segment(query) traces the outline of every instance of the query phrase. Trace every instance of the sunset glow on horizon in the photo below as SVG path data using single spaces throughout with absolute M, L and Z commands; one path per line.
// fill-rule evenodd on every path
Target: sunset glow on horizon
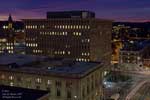
M 14 1 L 7 0 L 3 0 L 5 1 L 1 1 L 0 6 L 1 7 L 0 12 L 0 20 L 7 20 L 9 14 L 10 12 L 15 20 L 20 20 L 26 18 L 46 18 L 46 12 L 49 11 L 59 11 L 78 10 L 87 10 L 92 11 L 96 13 L 96 17 L 98 18 L 111 19 L 115 21 L 119 21 L 142 22 L 150 21 L 150 12 L 149 14 L 150 9 L 149 4 L 150 6 L 150 1 L 146 0 L 139 1 L 135 0 L 92 0 L 83 1 L 81 0 L 69 1 L 71 0 L 60 0 L 62 1 L 57 0 L 53 1 L 47 0 L 41 1 L 43 0 L 12 0 Z

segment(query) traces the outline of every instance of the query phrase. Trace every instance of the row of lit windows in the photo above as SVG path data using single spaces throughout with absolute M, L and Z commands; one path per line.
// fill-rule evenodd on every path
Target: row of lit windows
M 13 47 L 6 47 L 6 49 L 13 49 Z
M 87 85 L 84 85 L 83 89 L 82 87 L 82 96 L 85 97 L 87 95 L 94 89 L 99 85 L 99 80 L 94 78 L 93 74 L 90 80 L 90 78 L 87 78 Z M 53 81 L 49 79 L 47 81 L 46 79 L 46 84 L 49 86 L 53 84 L 54 83 L 56 84 L 54 84 L 56 87 L 56 96 L 61 96 L 61 90 L 60 90 L 62 86 L 62 82 L 60 81 L 55 80 L 57 81 Z M 15 86 L 14 82 L 13 82 L 15 78 L 13 75 L 11 75 L 7 78 L 10 80 L 10 86 Z M 68 91 L 66 92 L 67 94 L 67 98 L 73 98 L 71 97 L 76 98 L 77 98 L 76 94 L 74 97 L 71 92 L 72 91 Z M 39 84 L 41 84 L 43 80 L 41 77 L 37 77 L 36 79 L 35 77 L 35 82 Z M 66 84 L 65 84 L 67 88 L 71 88 L 73 85 L 74 84 L 70 81 L 71 82 L 66 81 Z M 3 73 L 0 78 L 1 78 L 3 81 L 6 77 Z M 23 80 L 23 78 L 19 77 L 15 79 L 19 80 L 18 81 L 18 82 Z M 48 86 L 47 90 L 51 91 L 51 88 L 49 87 Z M 38 84 L 38 89 L 40 89 L 40 87 Z M 30 79 L 29 81 L 31 81 Z M 96 77 L 96 74 L 95 75 Z M 92 83 L 89 83 L 90 82 Z
M 78 61 L 89 62 L 90 60 L 90 59 L 78 58 L 75 60 Z
M 8 26 L 3 26 L 3 29 L 8 29 Z
M 56 81 L 55 84 L 56 88 L 57 86 L 56 92 L 56 96 L 59 97 L 62 95 L 61 90 L 57 87 L 61 87 L 61 85 L 62 85 L 60 81 Z M 73 98 L 71 97 L 77 98 L 77 96 L 72 96 L 71 90 L 70 92 L 68 89 L 67 94 L 67 98 Z M 9 79 L 12 81 L 8 84 L 10 84 L 10 86 L 14 86 L 14 82 L 11 80 L 14 80 L 14 77 L 13 76 L 9 76 Z M 36 83 L 41 84 L 42 83 L 42 79 L 40 78 L 36 78 L 35 81 Z M 52 85 L 52 80 L 47 80 L 47 85 Z M 71 84 L 72 86 L 72 83 L 67 84 L 69 83 L 67 81 L 66 86 L 69 87 L 70 87 Z M 49 87 L 47 87 L 47 89 L 49 92 L 50 94 L 51 88 Z M 40 89 L 40 86 L 35 87 L 38 89 Z M 4 75 L 3 76 L 4 78 Z M 68 85 L 69 85 L 70 86 L 68 86 Z
M 89 56 L 91 54 L 89 53 L 82 53 L 82 56 Z
M 10 86 L 14 86 L 14 82 L 12 81 L 16 78 L 12 75 L 11 74 L 8 78 L 11 82 L 10 81 Z M 42 78 L 39 77 L 35 79 L 35 82 L 39 84 L 43 83 L 42 82 Z M 56 81 L 55 83 L 56 87 L 61 87 L 61 85 L 62 85 L 60 81 Z M 47 80 L 47 85 L 52 85 L 52 83 L 53 85 L 52 80 Z M 71 87 L 72 83 L 69 82 L 69 84 L 67 81 L 66 85 L 67 87 Z M 4 74 L 2 74 L 1 77 L 2 81 L 3 80 L 6 78 Z M 18 81 L 22 81 L 22 79 L 20 78 L 18 78 Z
M 15 30 L 15 32 L 26 32 L 24 30 L 18 29 L 19 30 Z
M 12 45 L 14 44 L 12 43 L 6 43 L 7 46 Z
M 35 39 L 37 38 L 26 38 L 26 40 L 33 41 L 37 40 Z
M 5 51 L 1 51 L 0 49 L 0 53 L 3 53 Z
M 89 43 L 90 41 L 90 39 L 82 39 L 81 42 L 84 43 Z
M 0 42 L 6 42 L 8 40 L 4 38 L 5 39 L 0 39 Z
M 55 25 L 55 28 L 62 29 L 90 29 L 90 26 L 88 25 Z
M 9 50 L 8 53 L 15 53 L 13 51 Z
M 80 32 L 73 32 L 73 35 L 80 36 L 83 34 Z
M 58 29 L 90 29 L 90 26 L 88 25 L 55 25 L 54 27 Z M 26 29 L 32 29 L 45 28 L 45 25 L 26 25 Z M 5 26 L 5 28 L 8 28 L 8 26 Z M 3 28 L 4 28 L 4 27 L 3 26 Z
M 42 83 L 42 79 L 41 78 L 37 78 L 35 81 L 38 83 Z M 12 75 L 7 78 L 12 81 L 15 79 L 14 76 L 12 76 Z M 47 84 L 50 85 L 52 84 L 52 81 L 51 80 L 47 80 Z M 4 74 L 2 74 L 1 77 L 1 79 L 5 79 L 6 78 Z
M 39 45 L 36 43 L 27 43 L 26 46 L 31 47 L 37 47 Z
M 66 55 L 65 54 L 67 53 L 65 51 L 55 51 L 54 54 Z M 69 55 L 70 53 L 71 52 L 68 53 Z
M 33 53 L 42 53 L 44 51 L 40 50 L 33 50 Z
M 45 35 L 67 35 L 67 32 L 40 32 L 40 34 Z M 81 36 L 83 34 L 80 32 L 73 32 L 73 35 L 77 36 Z
M 41 35 L 67 35 L 69 33 L 65 32 L 40 32 Z
M 61 87 L 59 86 L 61 86 L 61 82 L 60 81 L 56 81 L 55 84 L 57 88 L 56 89 L 56 96 L 59 97 L 62 95 L 61 91 L 57 86 Z M 42 79 L 40 78 L 36 78 L 35 82 L 39 84 L 43 83 L 42 82 Z M 67 98 L 72 98 L 72 93 L 70 92 L 72 91 L 67 91 L 66 95 L 67 93 Z M 52 84 L 52 80 L 47 80 L 47 85 L 51 85 Z M 8 84 L 10 84 L 10 86 L 14 86 L 14 82 L 12 81 Z M 47 87 L 47 89 L 49 92 L 50 94 L 51 92 L 51 88 L 49 87 Z M 69 84 L 70 86 L 70 82 L 68 85 L 68 81 L 66 84 L 67 88 Z M 36 86 L 37 89 L 40 89 L 40 86 Z M 11 80 L 15 79 L 12 77 L 14 76 L 9 76 L 12 78 Z M 75 96 L 73 96 L 75 98 L 77 98 L 76 94 Z
M 15 53 L 11 50 L 8 50 L 8 53 Z M 4 53 L 5 52 L 0 50 L 0 53 Z
M 42 28 L 42 29 L 46 27 L 43 25 L 26 25 L 26 29 L 35 29 Z

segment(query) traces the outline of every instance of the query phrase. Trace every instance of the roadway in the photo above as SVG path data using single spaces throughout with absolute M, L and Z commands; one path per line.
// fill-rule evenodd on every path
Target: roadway
M 141 82 L 137 85 L 135 85 L 137 86 L 133 88 L 126 97 L 125 100 L 134 100 L 132 99 L 131 99 L 137 92 L 144 84 L 148 82 L 147 80 Z
M 148 82 L 149 83 L 145 83 L 136 93 L 131 99 L 134 100 L 150 100 L 150 83 Z
M 146 95 L 148 95 L 148 93 L 150 97 L 150 90 L 150 87 L 144 88 L 143 89 L 140 93 L 144 93 L 142 94 L 144 95 L 138 96 L 139 93 L 137 92 L 142 89 L 140 88 L 143 87 L 144 84 L 148 82 L 150 82 L 149 76 L 150 78 L 150 72 L 146 72 L 130 71 L 114 70 L 112 71 L 114 71 L 123 73 L 133 77 L 134 79 L 133 78 L 133 83 L 130 87 L 126 87 L 122 88 L 122 91 L 120 91 L 120 96 L 119 100 L 150 100 L 150 98 Z M 137 98 L 132 98 L 135 97 Z

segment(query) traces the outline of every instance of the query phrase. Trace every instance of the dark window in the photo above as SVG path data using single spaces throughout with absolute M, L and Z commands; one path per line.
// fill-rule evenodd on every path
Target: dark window
M 17 81 L 21 82 L 22 80 L 22 78 L 21 77 L 17 77 Z
M 89 93 L 89 86 L 87 86 L 87 93 Z
M 83 88 L 82 92 L 82 96 L 85 97 L 85 89 Z
M 69 91 L 67 91 L 67 98 L 71 98 L 71 92 Z
M 50 87 L 48 87 L 46 88 L 49 93 L 51 92 L 51 91 Z
M 40 89 L 40 86 L 36 86 L 36 89 Z
M 61 87 L 61 82 L 60 81 L 56 81 L 56 83 L 55 83 L 57 87 Z
M 71 88 L 72 86 L 72 82 L 66 82 L 66 86 L 67 88 Z
M 61 95 L 61 93 L 59 89 L 57 89 L 57 92 L 56 94 L 59 98 Z

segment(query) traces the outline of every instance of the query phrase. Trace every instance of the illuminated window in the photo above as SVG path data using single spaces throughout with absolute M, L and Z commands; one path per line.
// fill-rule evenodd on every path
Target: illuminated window
M 5 75 L 3 73 L 1 76 L 1 79 L 5 79 Z
M 58 54 L 56 50 L 54 53 L 54 54 Z
M 42 24 L 41 28 L 45 28 L 44 24 L 43 26 Z
M 81 32 L 80 32 L 77 34 L 81 36 Z
M 54 32 L 52 32 L 52 35 L 54 35 Z
M 36 30 L 37 29 L 37 25 L 35 25 Z
M 84 61 L 83 57 L 82 60 L 83 61 Z
M 0 39 L 0 42 L 6 42 L 8 40 L 4 39 Z
M 81 61 L 83 59 L 80 58 L 77 60 Z
M 9 79 L 12 80 L 15 78 L 13 76 L 9 76 Z
M 67 30 L 67 25 L 65 27 Z
M 83 30 L 84 28 L 83 24 L 82 26 L 81 26 Z
M 48 85 L 51 85 L 52 83 L 51 79 L 50 81 L 49 79 L 47 82 Z
M 65 36 L 66 35 L 69 33 L 65 32 Z
M 8 26 L 3 26 L 3 29 L 8 29 Z
M 90 39 L 87 39 L 87 42 L 90 42 Z
M 72 52 L 68 51 L 68 55 L 72 54 L 70 53 Z
M 79 25 L 79 29 L 81 29 L 81 25 Z
M 64 29 L 65 27 L 63 24 L 62 28 Z
M 14 83 L 12 82 L 10 82 L 10 86 L 14 86 Z
M 90 26 L 88 24 L 88 29 L 90 29 Z
M 62 54 L 65 54 L 65 51 L 63 51 Z
M 79 27 L 77 24 L 76 28 L 78 29 Z
M 87 26 L 85 24 L 85 29 L 87 29 Z
M 79 61 L 77 57 L 76 61 Z
M 37 78 L 36 81 L 37 83 L 41 83 L 42 81 L 42 79 L 41 78 Z
M 138 57 L 137 56 L 137 60 L 140 60 L 142 58 Z
M 78 96 L 74 96 L 75 100 L 77 97 Z

